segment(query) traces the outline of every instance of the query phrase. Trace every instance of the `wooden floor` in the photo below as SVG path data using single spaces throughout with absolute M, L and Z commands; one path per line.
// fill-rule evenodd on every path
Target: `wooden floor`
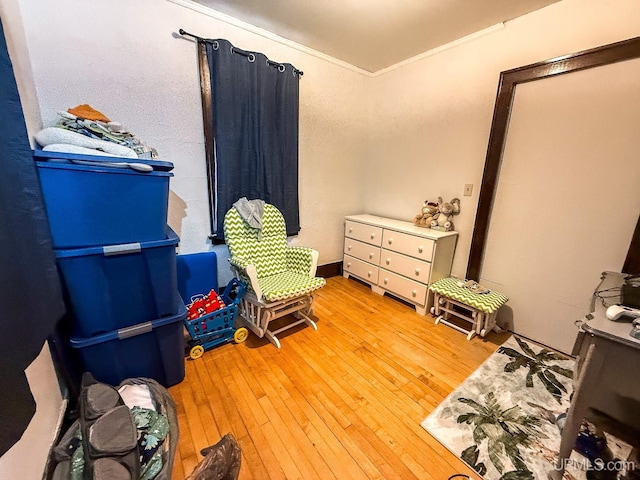
M 243 458 L 240 479 L 401 479 L 442 480 L 455 473 L 465 473 L 474 478 L 473 472 L 422 428 L 419 423 L 507 338 L 508 334 L 489 334 L 486 339 L 476 338 L 467 342 L 465 335 L 443 325 L 435 325 L 432 316 L 421 317 L 410 307 L 396 300 L 372 293 L 368 286 L 342 277 L 332 277 L 317 294 L 314 305 L 318 331 L 306 326 L 296 327 L 280 336 L 282 349 L 252 335 L 244 344 L 227 344 L 207 352 L 198 360 L 186 362 L 186 379 L 169 390 L 178 405 L 180 436 L 173 474 L 173 479 L 184 479 L 202 458 L 198 451 L 217 442 L 223 434 L 232 432 L 241 445 Z

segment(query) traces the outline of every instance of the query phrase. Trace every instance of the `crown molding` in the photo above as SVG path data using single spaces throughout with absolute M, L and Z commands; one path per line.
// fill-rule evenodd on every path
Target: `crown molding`
M 305 46 L 261 28 L 197 3 L 190 0 L 167 0 L 167 1 L 195 11 L 260 36 L 292 48 L 307 54 L 351 71 L 371 78 L 374 74 L 360 68 Z
M 499 23 L 479 31 L 432 49 L 400 62 L 375 72 L 370 72 L 343 61 L 280 36 L 274 33 L 190 0 L 167 0 L 167 1 L 181 6 L 216 19 L 228 24 L 276 42 L 335 65 L 367 77 L 377 77 L 424 59 L 435 55 L 506 28 L 504 23 Z
M 424 59 L 438 54 L 461 45 L 475 40 L 505 28 L 505 23 L 499 23 L 492 26 L 445 44 L 427 51 L 405 60 L 392 65 L 383 69 L 374 72 L 371 76 L 376 77 L 383 75 L 389 72 Z

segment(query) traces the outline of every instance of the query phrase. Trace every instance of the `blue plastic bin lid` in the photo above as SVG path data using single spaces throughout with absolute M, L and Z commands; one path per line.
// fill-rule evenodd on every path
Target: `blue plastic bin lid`
M 117 163 L 121 162 L 134 163 L 142 163 L 153 167 L 154 171 L 161 172 L 168 172 L 174 169 L 174 165 L 172 162 L 139 158 L 139 159 L 108 156 L 75 154 L 74 153 L 54 152 L 39 150 L 34 150 L 33 153 L 34 160 L 41 162 L 46 162 L 51 161 L 72 163 L 74 160 L 79 161 L 88 161 L 94 163 Z
M 70 346 L 74 348 L 83 348 L 114 340 L 122 340 L 150 332 L 161 327 L 178 322 L 183 322 L 187 316 L 187 312 L 185 304 L 180 297 L 178 313 L 176 315 L 162 318 L 142 323 L 86 338 L 70 338 Z
M 93 255 L 102 255 L 107 256 L 120 255 L 134 253 L 138 253 L 144 250 L 152 248 L 177 246 L 179 242 L 179 236 L 167 225 L 166 232 L 167 239 L 159 240 L 112 245 L 87 247 L 71 249 L 55 249 L 56 258 L 65 258 L 86 256 Z
M 166 178 L 175 176 L 172 172 L 162 171 L 157 171 L 143 172 L 137 171 L 131 168 L 110 166 L 106 164 L 97 165 L 77 164 L 71 163 L 67 160 L 59 159 L 50 159 L 44 162 L 36 161 L 36 165 L 40 169 L 73 171 L 87 173 L 85 172 L 93 173 L 123 175 L 129 175 L 151 177 L 162 177 Z

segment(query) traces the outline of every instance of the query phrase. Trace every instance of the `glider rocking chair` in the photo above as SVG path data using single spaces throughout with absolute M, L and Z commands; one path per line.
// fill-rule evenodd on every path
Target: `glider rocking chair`
M 271 204 L 265 203 L 261 229 L 254 228 L 244 221 L 236 209 L 232 208 L 226 213 L 224 221 L 224 231 L 226 242 L 230 252 L 230 263 L 235 275 L 248 285 L 247 292 L 241 301 L 239 314 L 248 327 L 260 338 L 265 337 L 279 349 L 280 343 L 276 335 L 303 322 L 317 330 L 316 324 L 310 317 L 312 313 L 313 292 L 326 284 L 325 279 L 315 276 L 319 252 L 311 248 L 288 245 L 284 218 L 278 209 Z M 293 313 L 295 320 L 275 330 L 270 330 L 269 325 L 271 321 Z

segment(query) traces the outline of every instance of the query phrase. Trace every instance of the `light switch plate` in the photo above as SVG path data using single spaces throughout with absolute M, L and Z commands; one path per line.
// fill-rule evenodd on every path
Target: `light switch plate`
M 472 196 L 473 184 L 465 184 L 464 188 L 464 192 L 463 195 L 466 196 Z

